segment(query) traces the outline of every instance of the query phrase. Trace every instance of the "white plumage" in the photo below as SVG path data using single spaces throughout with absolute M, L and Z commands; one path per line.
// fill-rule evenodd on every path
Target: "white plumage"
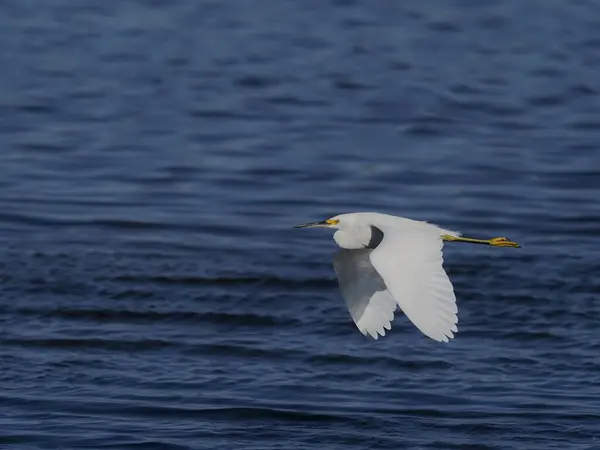
M 346 302 L 351 316 L 360 331 L 364 334 L 368 334 L 375 339 L 380 335 L 385 335 L 385 329 L 390 330 L 397 304 L 387 288 L 383 280 L 374 268 L 369 259 L 370 249 L 360 250 L 341 250 L 335 255 L 333 263 L 335 271 L 338 277 L 341 294 Z
M 444 240 L 485 244 L 495 246 L 520 247 L 504 237 L 485 240 L 460 237 L 459 233 L 447 230 L 428 223 L 377 213 L 353 213 L 340 215 L 324 221 L 298 225 L 299 228 L 312 227 L 336 228 L 334 239 L 341 248 L 335 256 L 333 263 L 342 296 L 356 325 L 361 332 L 376 339 L 390 330 L 396 308 L 400 308 L 414 325 L 425 335 L 437 341 L 446 342 L 457 332 L 457 306 L 453 287 L 443 267 L 442 249 Z
M 458 323 L 456 300 L 453 287 L 442 265 L 443 261 L 442 250 L 443 243 L 441 237 L 444 232 L 440 229 L 439 233 L 419 232 L 407 233 L 384 231 L 384 238 L 380 245 L 373 251 L 370 258 L 373 266 L 384 280 L 389 291 L 402 310 L 414 325 L 427 336 L 438 341 L 448 341 L 457 330 L 456 324 Z

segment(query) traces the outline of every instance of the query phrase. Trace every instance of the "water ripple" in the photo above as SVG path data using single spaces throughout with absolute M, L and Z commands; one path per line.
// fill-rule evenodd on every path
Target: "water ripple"
M 599 159 L 598 8 L 591 2 L 490 2 L 424 3 L 331 1 L 254 3 L 241 1 L 57 2 L 7 2 L 2 17 L 0 105 L 3 150 L 0 154 L 0 312 L 0 446 L 13 449 L 61 448 L 172 449 L 210 448 L 285 449 L 429 448 L 434 449 L 594 449 L 598 439 L 598 292 Z M 525 245 L 518 251 L 446 244 L 445 265 L 454 285 L 459 307 L 459 332 L 452 344 L 441 346 L 423 337 L 400 311 L 386 337 L 372 342 L 356 330 L 339 295 L 331 261 L 335 246 L 326 230 L 298 231 L 292 225 L 358 210 L 388 212 L 437 223 L 476 237 L 507 236 Z

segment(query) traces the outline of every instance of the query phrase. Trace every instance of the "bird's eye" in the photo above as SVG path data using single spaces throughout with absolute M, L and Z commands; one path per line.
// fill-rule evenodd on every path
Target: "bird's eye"
M 330 225 L 336 225 L 341 221 L 338 219 L 329 219 L 325 221 L 327 222 L 326 223 Z

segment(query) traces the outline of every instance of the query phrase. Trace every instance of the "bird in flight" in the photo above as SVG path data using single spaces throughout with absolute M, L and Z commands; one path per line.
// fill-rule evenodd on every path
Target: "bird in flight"
M 504 237 L 481 239 L 462 237 L 460 233 L 448 230 L 426 222 L 378 213 L 363 212 L 338 215 L 323 221 L 300 224 L 295 228 L 330 228 L 336 230 L 333 237 L 340 249 L 334 256 L 333 262 L 341 294 L 358 329 L 364 334 L 376 339 L 390 329 L 396 307 L 400 308 L 408 318 L 423 334 L 436 341 L 447 342 L 455 336 L 458 322 L 456 300 L 453 287 L 443 267 L 442 247 L 444 242 L 458 242 L 517 248 L 522 246 Z

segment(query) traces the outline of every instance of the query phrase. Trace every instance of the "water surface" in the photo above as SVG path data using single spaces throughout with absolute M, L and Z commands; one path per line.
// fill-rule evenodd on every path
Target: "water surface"
M 9 449 L 481 449 L 600 449 L 600 371 L 598 327 L 600 193 L 599 8 L 591 1 L 476 2 L 230 1 L 14 1 L 7 2 L 1 15 L 0 132 L 0 446 Z M 448 244 L 444 257 L 459 300 L 459 334 L 446 346 L 425 338 L 399 313 L 388 336 L 375 342 L 362 336 L 352 323 L 337 290 L 331 259 L 336 247 L 326 230 L 293 230 L 296 223 L 324 219 L 338 213 L 364 210 L 386 212 L 429 221 L 478 237 L 507 236 L 525 245 L 519 250 Z

